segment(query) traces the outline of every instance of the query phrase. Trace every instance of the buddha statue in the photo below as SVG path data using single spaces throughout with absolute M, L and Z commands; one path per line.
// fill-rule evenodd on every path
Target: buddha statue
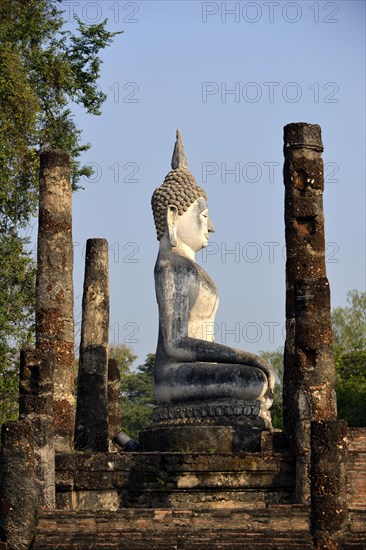
M 214 282 L 196 261 L 195 256 L 198 251 L 207 246 L 210 235 L 215 229 L 208 212 L 206 192 L 198 186 L 188 168 L 181 137 L 178 129 L 172 160 L 171 168 L 162 185 L 155 190 L 152 197 L 152 207 L 159 246 L 159 251 L 154 271 L 156 295 L 159 309 L 159 332 L 154 371 L 154 386 L 157 408 L 153 416 L 153 426 L 202 425 L 238 426 L 248 433 L 272 428 L 269 411 L 273 398 L 274 376 L 272 366 L 256 355 L 214 342 L 212 335 L 214 331 L 207 329 L 213 326 L 218 305 L 218 293 Z

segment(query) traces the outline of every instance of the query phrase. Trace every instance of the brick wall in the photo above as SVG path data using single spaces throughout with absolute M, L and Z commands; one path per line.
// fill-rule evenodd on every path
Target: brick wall
M 284 505 L 270 507 L 264 510 L 220 510 L 124 509 L 114 513 L 98 512 L 100 513 L 70 512 L 49 513 L 41 517 L 36 537 L 33 546 L 33 550 L 79 549 L 77 550 L 115 548 L 133 550 L 162 550 L 225 549 L 229 550 L 242 548 L 255 549 L 264 548 L 271 550 L 290 550 L 311 549 L 307 509 L 303 506 L 290 506 Z
M 366 508 L 366 428 L 349 428 L 348 431 L 349 449 L 348 462 L 348 488 L 349 506 L 352 508 Z

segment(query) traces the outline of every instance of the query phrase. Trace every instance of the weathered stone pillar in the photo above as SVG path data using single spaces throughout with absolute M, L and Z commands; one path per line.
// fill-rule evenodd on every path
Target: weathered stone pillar
M 82 319 L 76 415 L 75 428 L 75 450 L 108 452 L 108 346 L 109 324 L 109 285 L 108 262 L 108 242 L 104 239 L 88 239 L 86 250 L 85 273 L 82 309 Z
M 0 491 L 0 522 L 1 540 L 5 538 L 9 549 L 28 550 L 35 534 L 37 509 L 38 506 L 34 455 L 33 448 L 33 424 L 28 418 L 3 424 L 1 434 L 1 468 Z
M 73 253 L 72 230 L 72 193 L 70 181 L 69 155 L 61 151 L 48 151 L 41 154 L 39 202 L 38 257 L 38 264 L 36 288 L 36 348 L 41 351 L 53 350 L 54 354 L 54 404 L 55 447 L 57 452 L 70 452 L 73 447 L 74 405 L 74 331 L 73 308 Z
M 118 362 L 114 359 L 108 359 L 108 401 L 109 445 L 109 451 L 113 451 L 116 450 L 116 446 L 111 440 L 118 434 L 121 429 L 122 422 L 121 413 L 121 377 Z
M 329 420 L 331 421 L 313 421 L 311 425 L 311 513 L 312 532 L 315 550 L 334 550 L 343 548 L 342 540 L 348 526 L 347 487 L 346 483 L 347 463 L 347 421 Z
M 38 350 L 22 350 L 20 357 L 20 389 L 19 400 L 20 418 L 26 418 L 32 422 L 34 435 L 33 444 L 35 463 L 36 484 L 38 494 L 37 498 L 39 506 L 44 509 L 55 509 L 55 460 L 53 414 L 53 376 L 54 354 L 53 349 L 42 352 Z
M 287 256 L 286 263 L 286 324 L 287 330 L 285 346 L 284 385 L 284 419 L 285 429 L 297 459 L 296 497 L 298 502 L 307 502 L 310 496 L 310 424 L 312 420 L 327 421 L 336 418 L 335 373 L 332 350 L 332 335 L 330 311 L 330 290 L 326 274 L 323 206 L 324 175 L 323 171 L 321 129 L 318 125 L 302 123 L 293 123 L 284 127 L 284 151 L 285 215 Z

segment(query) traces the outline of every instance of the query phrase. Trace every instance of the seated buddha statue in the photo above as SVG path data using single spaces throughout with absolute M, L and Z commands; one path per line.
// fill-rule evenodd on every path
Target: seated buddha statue
M 213 326 L 218 305 L 218 293 L 214 282 L 196 261 L 195 256 L 197 252 L 208 245 L 210 234 L 215 231 L 213 223 L 209 216 L 206 192 L 197 185 L 188 168 L 181 137 L 178 129 L 172 160 L 171 168 L 162 185 L 155 190 L 152 197 L 152 207 L 159 246 L 159 251 L 154 272 L 156 294 L 159 312 L 159 332 L 154 371 L 154 386 L 156 403 L 160 409 L 173 410 L 179 408 L 194 410 L 193 416 L 207 404 L 224 405 L 219 409 L 226 412 L 232 403 L 240 414 L 247 409 L 247 416 L 251 417 L 255 408 L 265 427 L 271 427 L 268 410 L 273 401 L 274 374 L 271 365 L 256 355 L 215 342 L 212 335 L 214 331 L 207 329 Z

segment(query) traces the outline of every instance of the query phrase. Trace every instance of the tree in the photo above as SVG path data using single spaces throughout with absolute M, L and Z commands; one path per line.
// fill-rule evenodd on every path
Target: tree
M 334 347 L 334 351 L 336 356 L 358 350 L 366 350 L 366 292 L 360 292 L 356 290 L 352 290 L 347 293 L 347 302 L 349 305 L 343 308 L 339 306 L 332 311 L 332 320 Z
M 337 384 L 336 387 L 338 414 L 339 418 L 347 420 L 349 426 L 355 426 L 357 427 L 366 426 L 366 349 L 362 350 L 354 350 L 336 357 Z
M 15 235 L 4 236 L 0 235 L 0 339 L 0 425 L 7 420 L 15 420 L 18 416 L 18 352 L 20 343 L 24 344 L 32 340 L 33 328 L 32 318 L 34 303 L 34 293 L 35 271 L 33 263 L 29 261 L 29 256 L 24 252 L 21 240 Z
M 115 35 L 105 29 L 106 22 L 88 26 L 79 21 L 76 33 L 63 29 L 65 22 L 60 0 L 0 0 L 0 259 L 0 398 L 6 396 L 6 405 L 0 408 L 0 421 L 16 416 L 17 376 L 17 353 L 21 346 L 32 339 L 34 324 L 34 305 L 35 265 L 27 250 L 27 239 L 24 232 L 37 209 L 39 157 L 41 151 L 52 147 L 70 152 L 73 185 L 76 190 L 81 176 L 90 176 L 92 172 L 88 166 L 80 166 L 79 157 L 90 145 L 81 143 L 81 131 L 76 127 L 70 106 L 75 102 L 91 114 L 100 114 L 101 106 L 106 97 L 97 87 L 101 64 L 98 53 L 110 43 Z
M 335 364 L 337 375 L 337 383 L 336 388 L 337 396 L 338 416 L 346 420 L 350 426 L 366 426 L 366 292 L 360 292 L 353 290 L 348 292 L 347 297 L 348 306 L 335 308 L 332 313 Z
M 148 354 L 144 364 L 139 366 L 134 370 L 132 365 L 136 358 L 132 353 L 130 349 L 124 346 L 113 346 L 110 350 L 110 356 L 117 360 L 120 368 L 121 376 L 121 399 L 122 429 L 132 438 L 138 440 L 139 432 L 147 427 L 150 422 L 154 404 L 153 383 L 153 374 L 155 354 Z

